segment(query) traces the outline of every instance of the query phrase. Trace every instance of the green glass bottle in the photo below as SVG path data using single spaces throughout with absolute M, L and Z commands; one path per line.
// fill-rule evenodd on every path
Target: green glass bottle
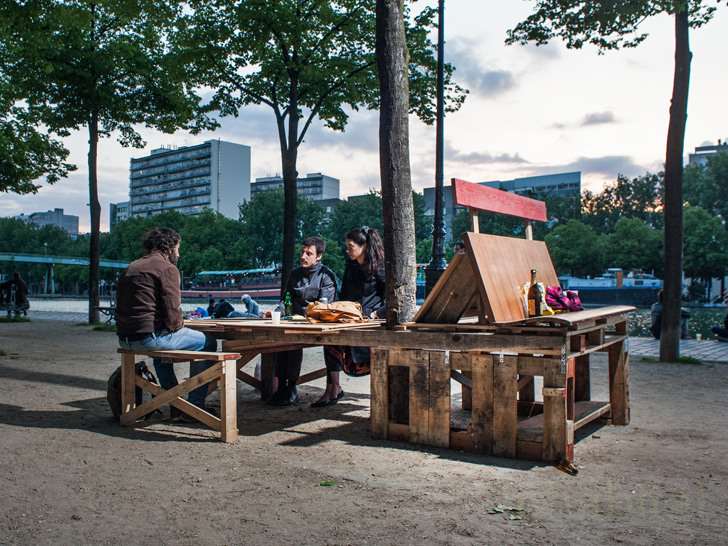
M 284 304 L 285 316 L 292 316 L 293 312 L 292 311 L 292 304 L 291 297 L 289 292 L 287 292 L 286 295 Z

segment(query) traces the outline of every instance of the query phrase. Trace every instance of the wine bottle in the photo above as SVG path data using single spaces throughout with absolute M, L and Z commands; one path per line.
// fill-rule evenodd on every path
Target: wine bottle
M 531 281 L 527 299 L 528 301 L 528 307 L 529 317 L 536 317 L 541 316 L 541 311 L 542 295 L 537 280 L 537 271 L 534 269 L 531 270 Z

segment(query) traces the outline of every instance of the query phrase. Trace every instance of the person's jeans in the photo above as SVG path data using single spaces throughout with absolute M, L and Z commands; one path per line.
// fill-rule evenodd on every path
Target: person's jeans
M 139 341 L 127 341 L 122 338 L 118 338 L 121 348 L 137 351 L 178 350 L 199 351 L 213 352 L 217 350 L 217 340 L 201 332 L 187 328 L 183 328 L 175 332 L 164 330 Z M 154 357 L 153 364 L 161 387 L 168 390 L 176 386 L 178 382 L 174 369 L 174 363 L 163 363 L 160 358 Z M 208 383 L 190 392 L 188 396 L 188 401 L 197 407 L 204 407 L 208 388 Z M 214 365 L 214 361 L 210 360 L 192 362 L 190 372 L 191 376 L 199 374 Z

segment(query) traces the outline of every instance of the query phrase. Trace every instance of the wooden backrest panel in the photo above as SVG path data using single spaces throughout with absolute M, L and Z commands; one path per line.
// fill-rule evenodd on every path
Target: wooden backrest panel
M 546 206 L 544 202 L 490 187 L 480 185 L 453 178 L 452 181 L 453 201 L 456 205 L 485 211 L 498 213 L 526 219 L 545 222 L 547 219 Z
M 485 311 L 487 322 L 493 324 L 514 322 L 524 320 L 527 316 L 522 301 L 522 289 L 524 283 L 530 281 L 530 270 L 536 268 L 538 281 L 546 285 L 559 286 L 559 282 L 545 242 L 467 232 L 463 236 Z

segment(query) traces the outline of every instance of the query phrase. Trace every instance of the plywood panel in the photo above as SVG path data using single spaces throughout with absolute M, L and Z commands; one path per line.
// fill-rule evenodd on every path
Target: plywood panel
M 559 286 L 558 279 L 549 255 L 545 242 L 483 234 L 465 233 L 464 239 L 481 297 L 485 305 L 488 322 L 497 324 L 524 320 L 527 316 L 524 309 L 521 296 L 524 283 L 530 281 L 530 270 L 536 268 L 539 282 L 554 286 Z
M 422 323 L 457 323 L 465 311 L 470 308 L 472 299 L 478 292 L 477 282 L 473 275 L 468 256 L 456 254 L 415 316 L 413 322 Z

